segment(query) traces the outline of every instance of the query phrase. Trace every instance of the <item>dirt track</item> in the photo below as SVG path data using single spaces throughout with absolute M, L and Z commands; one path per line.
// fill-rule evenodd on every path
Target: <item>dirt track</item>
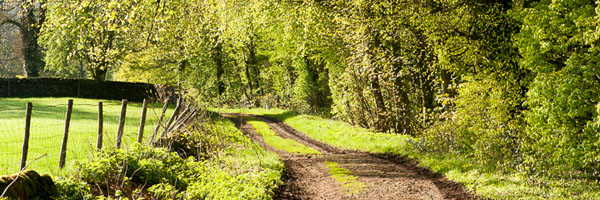
M 240 130 L 267 149 L 278 153 L 285 164 L 286 170 L 285 184 L 280 190 L 276 199 L 417 199 L 421 200 L 454 199 L 479 199 L 469 193 L 459 184 L 449 181 L 442 176 L 421 167 L 403 157 L 352 151 L 337 148 L 315 140 L 275 119 L 252 115 L 232 114 L 223 114 L 233 121 Z M 263 141 L 261 136 L 249 125 L 240 116 L 251 116 L 264 121 L 281 137 L 295 140 L 322 153 L 318 155 L 296 155 L 271 147 Z M 357 191 L 349 191 L 347 187 L 342 187 L 341 183 L 332 178 L 325 161 L 339 163 L 339 166 L 350 171 L 363 186 Z

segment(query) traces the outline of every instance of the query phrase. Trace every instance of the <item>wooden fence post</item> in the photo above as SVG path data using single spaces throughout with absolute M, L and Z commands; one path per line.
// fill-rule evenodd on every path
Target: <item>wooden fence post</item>
M 77 79 L 77 97 L 78 97 L 82 96 L 80 94 L 80 82 L 81 78 Z
M 73 103 L 73 99 L 69 99 L 68 101 L 66 114 L 65 121 L 65 126 L 63 139 L 61 149 L 59 163 L 59 168 L 61 169 L 64 167 L 65 163 L 66 154 L 67 148 L 68 134 L 71 116 Z
M 20 170 L 24 170 L 22 169 L 25 168 L 27 159 L 29 142 L 30 132 L 31 117 L 32 109 L 32 103 L 30 102 L 28 102 L 26 108 L 25 130 L 22 150 L 22 154 Z
M 173 113 L 172 115 L 167 122 L 167 123 L 165 126 L 165 128 L 159 139 L 167 136 L 168 133 L 170 129 L 170 127 L 174 120 L 178 117 L 181 107 L 184 102 L 183 101 L 183 96 L 181 96 L 178 101 L 175 108 Z
M 122 138 L 124 126 L 126 115 L 127 100 L 125 99 L 122 100 L 122 106 L 119 121 L 118 130 L 117 135 L 116 146 L 118 149 L 121 148 Z
M 157 122 L 158 122 L 156 127 L 150 140 L 150 143 L 154 142 L 155 139 L 162 123 L 164 117 L 167 109 L 168 109 L 168 99 L 163 106 L 161 114 Z
M 147 108 L 147 100 L 145 99 L 144 98 L 143 103 L 142 112 L 140 122 L 140 127 L 139 129 L 137 142 L 140 143 L 142 143 L 143 138 L 143 134 L 145 123 Z
M 97 149 L 100 150 L 102 149 L 103 137 L 103 103 L 104 102 L 100 101 L 98 103 L 98 128 L 97 145 Z

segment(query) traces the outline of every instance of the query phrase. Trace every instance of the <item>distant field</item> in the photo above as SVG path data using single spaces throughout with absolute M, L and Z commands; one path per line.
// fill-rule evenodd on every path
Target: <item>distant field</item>
M 67 172 L 75 160 L 86 160 L 95 149 L 96 145 L 98 124 L 97 118 L 98 114 L 98 109 L 97 105 L 99 101 L 103 101 L 104 129 L 103 148 L 114 148 L 121 106 L 121 101 L 73 98 L 74 102 L 67 147 L 66 170 L 58 170 L 59 154 L 63 136 L 66 105 L 69 98 L 0 98 L 0 175 L 18 172 L 20 163 L 25 122 L 25 108 L 27 102 L 33 102 L 28 160 L 29 162 L 44 154 L 48 155 L 34 162 L 28 169 L 33 169 L 43 173 L 48 173 L 56 175 Z M 122 147 L 126 148 L 137 140 L 142 104 L 128 101 Z M 151 136 L 162 108 L 160 104 L 149 104 L 144 132 L 144 142 L 148 141 Z M 168 118 L 172 112 L 171 107 L 166 114 Z

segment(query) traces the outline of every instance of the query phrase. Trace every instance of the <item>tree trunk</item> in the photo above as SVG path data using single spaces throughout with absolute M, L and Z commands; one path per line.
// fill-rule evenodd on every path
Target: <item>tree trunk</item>
M 253 83 L 252 77 L 250 71 L 250 64 L 248 60 L 246 60 L 245 70 L 245 74 L 247 79 L 247 83 L 248 91 L 249 91 L 247 95 L 248 100 L 251 100 L 253 96 L 253 86 L 252 81 Z
M 215 63 L 216 69 L 217 85 L 218 95 L 222 95 L 224 93 L 225 89 L 222 77 L 224 73 L 223 63 L 222 52 L 222 46 L 221 42 L 217 41 L 217 45 L 215 46 L 214 51 L 213 59 Z
M 249 94 L 251 99 L 248 100 L 252 100 L 254 95 L 253 91 L 253 87 L 257 90 L 261 89 L 260 88 L 258 78 L 259 80 L 259 74 L 257 66 L 256 55 L 254 43 L 254 39 L 252 37 L 248 46 L 248 56 L 246 60 L 246 67 L 245 71 L 248 81 Z M 253 101 L 254 105 L 258 107 L 259 106 L 258 101 Z
M 420 53 L 419 60 L 416 66 L 419 67 L 417 76 L 418 80 L 417 84 L 419 85 L 421 92 L 420 96 L 421 100 L 421 105 L 422 112 L 421 121 L 423 126 L 425 126 L 427 121 L 427 114 L 428 110 L 433 109 L 434 94 L 431 77 L 430 78 L 429 72 L 430 68 L 428 67 L 429 59 L 426 51 L 422 50 Z M 424 42 L 421 43 L 424 44 Z
M 407 73 L 403 73 L 403 66 L 398 63 L 393 66 L 394 74 L 393 86 L 394 88 L 394 96 L 397 98 L 393 109 L 394 109 L 393 116 L 394 117 L 393 126 L 395 133 L 402 134 L 407 134 L 412 135 L 413 131 L 413 122 L 414 118 L 412 115 L 411 100 L 409 95 L 412 90 L 412 85 L 413 79 L 411 74 L 415 74 L 411 71 L 409 69 Z
M 260 93 L 260 95 L 264 95 L 264 93 L 261 86 L 260 85 L 260 70 L 257 65 L 258 64 L 256 56 L 256 48 L 254 42 L 254 38 L 252 37 L 249 44 L 249 52 L 248 59 L 247 61 L 250 68 L 250 72 L 253 76 L 252 81 L 256 91 Z
M 101 65 L 97 67 L 92 70 L 93 73 L 92 74 L 94 80 L 99 81 L 105 81 L 107 72 L 107 70 L 106 65 L 108 64 L 102 63 L 104 64 L 99 64 Z
M 447 98 L 451 98 L 455 95 L 453 93 L 449 88 L 449 87 L 451 80 L 451 74 L 445 69 L 441 69 L 441 74 L 442 84 L 441 86 L 443 94 L 447 96 Z M 444 104 L 442 109 L 447 112 L 450 106 L 451 105 L 445 104 Z
M 391 128 L 386 125 L 388 120 L 387 117 L 387 111 L 381 89 L 379 77 L 380 71 L 380 67 L 376 62 L 372 50 L 381 45 L 379 33 L 375 32 L 370 34 L 373 34 L 373 41 L 369 43 L 369 49 L 367 50 L 367 54 L 369 62 L 369 67 L 373 69 L 369 77 L 370 87 L 371 85 L 371 90 L 375 99 L 375 112 L 377 112 L 377 119 L 375 127 L 378 131 L 387 131 Z
M 449 87 L 451 80 L 451 76 L 449 72 L 445 69 L 441 69 L 442 89 L 443 94 L 448 95 L 450 98 L 451 96 L 451 92 L 449 88 Z
M 35 5 L 28 5 L 23 12 L 20 22 L 20 31 L 22 43 L 22 47 L 21 51 L 24 59 L 23 66 L 24 73 L 27 78 L 34 77 L 38 77 L 41 70 L 43 70 L 45 63 L 43 60 L 42 50 L 37 41 L 39 34 L 41 25 L 45 20 L 45 10 L 41 4 L 39 20 L 36 20 L 34 9 Z
M 376 111 L 377 113 L 377 118 L 376 129 L 380 131 L 385 131 L 389 128 L 386 127 L 386 114 L 387 110 L 384 101 L 379 82 L 379 75 L 376 73 L 372 75 L 370 79 L 370 83 L 375 100 Z
M 423 72 L 420 76 L 421 89 L 422 93 L 422 120 L 423 126 L 425 126 L 427 121 L 427 115 L 428 111 L 432 110 L 434 106 L 433 104 L 434 100 L 434 93 L 430 77 L 428 76 L 426 72 Z

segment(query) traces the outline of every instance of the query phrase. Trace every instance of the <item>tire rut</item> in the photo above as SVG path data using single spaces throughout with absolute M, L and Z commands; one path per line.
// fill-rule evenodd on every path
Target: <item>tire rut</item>
M 480 199 L 465 190 L 460 184 L 450 181 L 441 175 L 419 166 L 416 162 L 398 155 L 378 154 L 341 149 L 313 139 L 276 119 L 268 117 L 254 115 L 230 113 L 221 113 L 235 123 L 237 127 L 252 139 L 268 150 L 278 153 L 285 165 L 284 184 L 274 199 L 413 199 L 417 200 L 458 199 Z M 260 135 L 251 126 L 244 121 L 242 117 L 252 117 L 264 121 L 281 137 L 292 139 L 311 148 L 323 153 L 319 155 L 296 155 L 283 150 L 274 148 L 265 143 Z M 357 192 L 349 192 L 342 184 L 331 177 L 325 161 L 339 163 L 340 167 L 349 170 L 358 182 L 364 183 L 364 187 Z

